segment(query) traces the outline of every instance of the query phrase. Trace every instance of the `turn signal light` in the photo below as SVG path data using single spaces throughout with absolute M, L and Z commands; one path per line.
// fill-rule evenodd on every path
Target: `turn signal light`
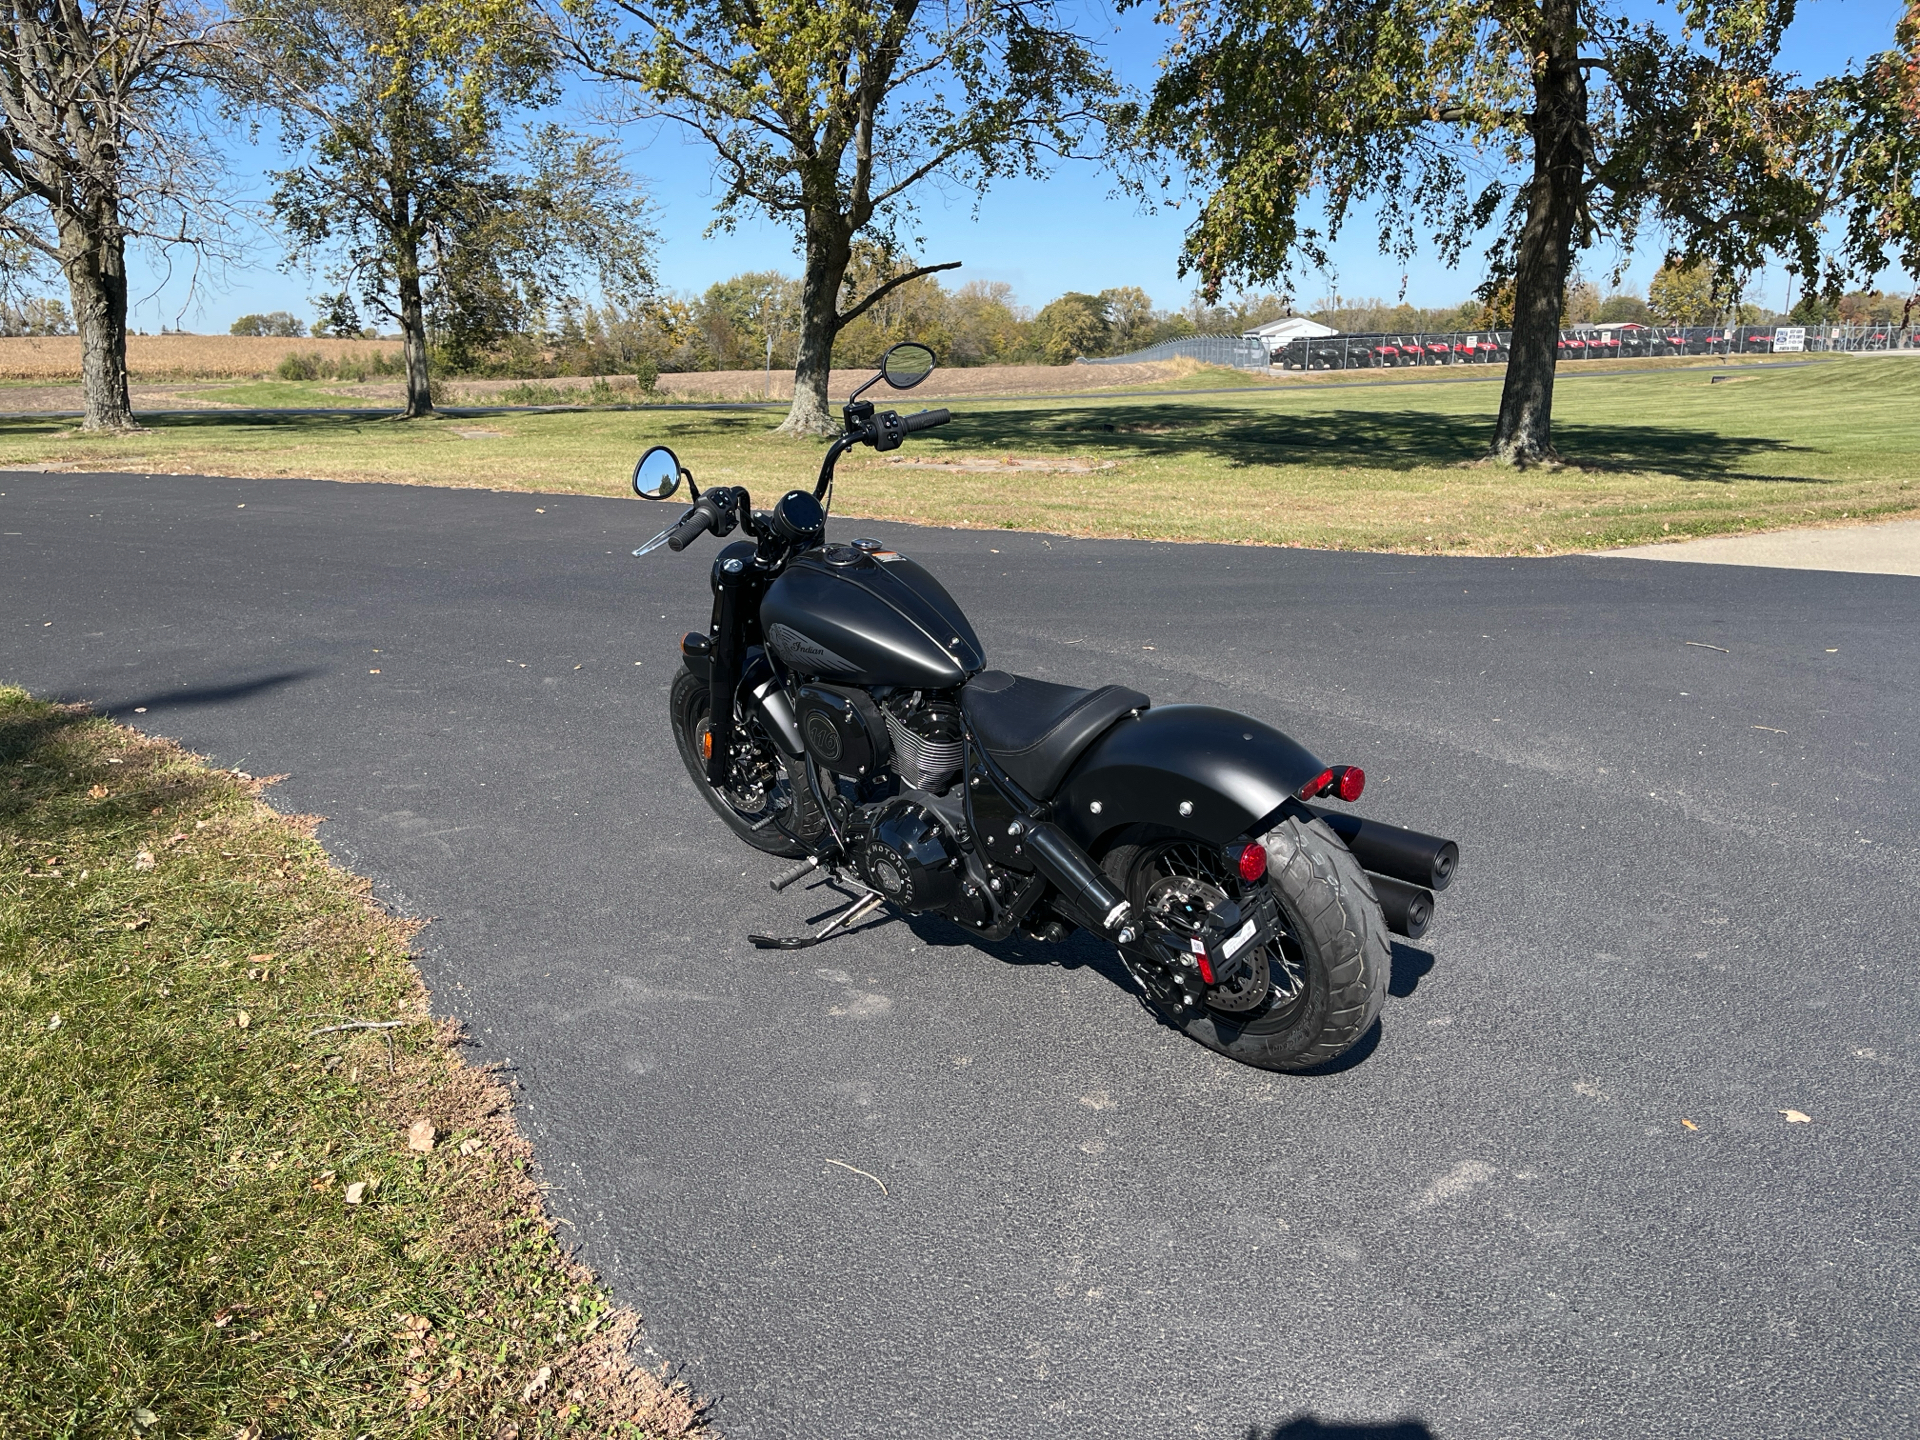
M 1265 875 L 1267 868 L 1267 856 L 1263 846 L 1256 844 L 1248 844 L 1240 847 L 1234 861 L 1238 873 L 1243 880 L 1249 883 L 1257 882 Z
M 1365 775 L 1363 770 L 1356 766 L 1340 766 L 1334 770 L 1334 782 L 1335 792 L 1341 800 L 1350 803 L 1360 799 L 1365 786 Z
M 713 752 L 713 738 L 710 730 L 703 733 L 701 739 L 702 759 L 711 760 Z

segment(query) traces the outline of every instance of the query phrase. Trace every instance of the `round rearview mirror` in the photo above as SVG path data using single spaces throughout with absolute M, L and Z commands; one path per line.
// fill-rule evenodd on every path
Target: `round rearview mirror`
M 657 446 L 646 451 L 635 465 L 632 476 L 632 485 L 636 494 L 644 498 L 667 499 L 678 490 L 681 478 L 681 466 L 673 450 L 663 446 Z
M 881 368 L 883 377 L 890 386 L 897 389 L 913 388 L 935 369 L 936 357 L 930 348 L 918 342 L 905 342 L 891 347 L 883 355 Z

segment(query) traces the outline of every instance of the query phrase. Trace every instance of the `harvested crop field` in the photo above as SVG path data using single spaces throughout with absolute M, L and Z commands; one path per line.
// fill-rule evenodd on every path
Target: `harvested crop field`
M 128 338 L 129 369 L 133 380 L 157 380 L 248 377 L 269 374 L 289 354 L 316 354 L 336 362 L 349 359 L 368 361 L 376 354 L 399 355 L 400 342 L 335 339 L 180 335 L 134 336 Z M 79 337 L 0 337 L 0 380 L 31 381 L 78 380 L 81 362 Z

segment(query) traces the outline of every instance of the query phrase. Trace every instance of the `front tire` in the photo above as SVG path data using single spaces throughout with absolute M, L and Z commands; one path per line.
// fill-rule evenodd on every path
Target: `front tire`
M 1123 957 L 1141 984 L 1146 1002 L 1168 1022 L 1200 1043 L 1241 1063 L 1272 1070 L 1301 1071 L 1334 1061 L 1362 1039 L 1383 1010 L 1391 965 L 1391 940 L 1379 902 L 1359 862 L 1322 821 L 1299 816 L 1282 819 L 1262 840 L 1268 854 L 1267 879 L 1280 908 L 1284 933 L 1267 947 L 1267 990 L 1261 1002 L 1251 1010 L 1232 1009 L 1232 997 L 1222 996 L 1220 1004 L 1182 1005 L 1179 991 L 1145 947 L 1122 947 Z M 1225 888 L 1235 883 L 1215 857 L 1217 849 L 1181 836 L 1119 845 L 1104 858 L 1103 867 L 1127 895 L 1137 916 L 1147 914 L 1149 894 L 1168 877 L 1213 869 L 1212 880 Z
M 670 693 L 670 717 L 677 748 L 695 786 L 729 828 L 749 845 L 774 856 L 797 858 L 812 852 L 794 830 L 805 836 L 809 817 L 817 820 L 820 814 L 798 762 L 787 762 L 751 718 L 736 718 L 735 784 L 725 791 L 717 790 L 708 779 L 704 748 L 711 717 L 710 686 L 682 665 Z

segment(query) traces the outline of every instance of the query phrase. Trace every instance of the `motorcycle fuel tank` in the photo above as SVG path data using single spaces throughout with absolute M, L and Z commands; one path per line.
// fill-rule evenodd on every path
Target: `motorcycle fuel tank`
M 869 542 L 822 547 L 795 557 L 768 589 L 761 603 L 762 630 L 770 647 L 791 670 L 804 677 L 937 690 L 953 688 L 984 667 L 983 649 L 964 614 L 943 587 L 918 564 Z

